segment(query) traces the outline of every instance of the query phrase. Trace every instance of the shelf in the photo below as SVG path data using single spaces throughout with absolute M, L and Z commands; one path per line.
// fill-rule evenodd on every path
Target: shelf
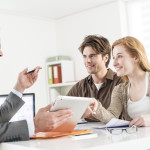
M 66 82 L 68 83 L 64 83 L 52 84 L 47 87 L 51 88 L 60 87 L 66 86 L 70 86 L 76 84 L 78 82 Z
M 73 80 L 75 80 L 74 75 L 74 68 L 73 61 L 71 60 L 57 60 L 59 61 L 47 62 L 46 64 L 47 74 L 46 72 L 47 85 L 48 101 L 48 103 L 53 102 L 56 98 L 57 96 L 62 95 L 66 95 L 74 84 L 78 83 Z M 54 73 L 50 74 L 52 73 L 49 74 L 49 69 L 52 65 L 52 67 L 56 65 L 60 65 L 61 67 L 61 71 L 62 83 L 52 84 L 47 84 L 49 83 L 49 79 L 51 79 L 51 78 L 53 74 Z
M 67 62 L 72 62 L 69 60 L 57 60 L 59 61 L 48 62 L 46 63 L 47 67 L 48 65 L 52 65 L 61 64 Z

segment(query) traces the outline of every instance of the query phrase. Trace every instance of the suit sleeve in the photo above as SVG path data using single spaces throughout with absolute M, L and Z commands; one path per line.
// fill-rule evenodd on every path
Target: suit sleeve
M 16 95 L 11 92 L 5 101 L 0 107 L 0 123 L 2 123 L 10 121 L 10 120 L 22 106 L 24 103 L 24 101 Z
M 27 140 L 29 139 L 29 135 L 27 123 L 25 120 L 14 122 L 9 122 L 10 120 L 22 106 L 24 103 L 24 101 L 16 95 L 11 92 L 5 101 L 0 107 L 0 142 L 17 141 L 23 140 Z
M 29 135 L 28 128 L 26 120 L 22 120 L 20 121 L 12 122 L 0 123 L 0 143 L 3 142 L 21 141 L 24 141 L 29 140 Z

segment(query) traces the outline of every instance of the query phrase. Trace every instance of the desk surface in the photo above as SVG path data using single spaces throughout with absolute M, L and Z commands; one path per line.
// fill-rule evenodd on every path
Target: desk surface
M 138 132 L 131 134 L 129 134 L 125 132 L 119 135 L 112 135 L 105 130 L 92 130 L 99 135 L 98 136 L 98 137 L 86 139 L 76 140 L 68 136 L 58 138 L 54 139 L 38 140 L 33 140 L 21 142 L 12 142 L 4 143 L 0 144 L 0 150 L 18 150 L 16 149 L 25 150 L 31 150 L 29 149 L 36 150 L 82 150 L 80 149 L 85 150 L 83 149 L 90 150 L 98 150 L 101 148 L 102 150 L 117 149 L 121 150 L 128 149 L 134 149 L 139 150 L 143 150 L 150 149 L 150 127 L 145 127 L 141 128 L 138 128 Z M 80 125 L 80 129 L 81 128 L 91 129 L 92 126 L 96 126 L 100 124 L 101 123 L 87 123 L 89 124 Z

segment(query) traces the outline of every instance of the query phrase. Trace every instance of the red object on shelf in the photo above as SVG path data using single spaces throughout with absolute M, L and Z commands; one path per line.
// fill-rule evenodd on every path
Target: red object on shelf
M 61 65 L 54 65 L 53 68 L 53 74 L 54 80 L 54 84 L 58 83 L 62 83 L 62 78 L 61 69 Z

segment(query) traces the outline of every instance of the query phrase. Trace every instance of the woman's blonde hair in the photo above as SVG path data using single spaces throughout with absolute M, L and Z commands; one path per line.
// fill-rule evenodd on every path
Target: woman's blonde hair
M 113 54 L 113 50 L 115 46 L 120 45 L 125 47 L 126 49 L 126 50 L 131 57 L 135 57 L 135 56 L 139 59 L 139 63 L 138 61 L 140 67 L 143 71 L 147 71 L 150 72 L 150 64 L 147 57 L 145 49 L 141 42 L 137 39 L 133 37 L 129 36 L 127 36 L 125 37 L 115 41 L 112 46 L 112 52 Z M 123 78 L 123 80 L 127 82 L 128 81 L 128 77 L 126 76 L 121 77 Z

